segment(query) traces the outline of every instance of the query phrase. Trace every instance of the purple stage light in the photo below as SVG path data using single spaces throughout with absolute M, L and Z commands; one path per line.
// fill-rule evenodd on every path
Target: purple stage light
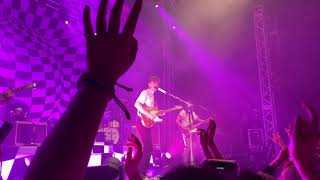
M 153 177 L 155 173 L 154 170 L 150 170 L 145 174 L 149 177 Z
M 166 152 L 165 155 L 166 158 L 169 159 L 172 157 L 170 153 L 168 152 Z
M 172 26 L 172 29 L 176 29 L 176 26 Z
M 69 23 L 69 21 L 67 20 L 65 20 L 65 24 L 68 25 Z
M 31 162 L 31 159 L 29 157 L 25 157 L 27 158 L 24 158 L 24 159 L 25 164 L 28 168 Z
M 156 3 L 155 8 L 159 8 L 159 5 L 157 4 Z

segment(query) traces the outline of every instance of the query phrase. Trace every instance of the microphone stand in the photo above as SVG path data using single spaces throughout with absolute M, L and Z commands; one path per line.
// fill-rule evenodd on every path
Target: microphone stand
M 195 164 L 194 159 L 193 145 L 192 136 L 191 129 L 192 131 L 192 125 L 194 122 L 194 118 L 193 114 L 194 112 L 192 108 L 193 104 L 182 99 L 181 98 L 174 95 L 170 93 L 159 88 L 159 91 L 187 105 L 184 109 L 186 112 L 189 119 L 189 131 L 190 129 L 189 136 L 189 141 L 190 157 L 190 165 L 194 165 Z M 209 113 L 208 109 L 204 107 L 201 105 L 196 105 L 199 107 Z
M 194 123 L 194 119 L 192 107 L 186 107 L 185 110 L 187 113 L 189 120 L 189 131 L 190 129 L 189 136 L 190 156 L 190 164 L 193 165 L 195 164 L 194 159 L 193 147 L 192 134 L 191 129 L 192 131 L 192 124 Z
M 196 105 L 192 103 L 186 101 L 182 99 L 181 98 L 174 95 L 168 92 L 163 90 L 159 90 L 160 92 L 173 98 L 187 105 L 187 106 L 190 105 L 196 106 L 203 110 L 209 114 L 211 114 L 207 108 L 201 105 Z

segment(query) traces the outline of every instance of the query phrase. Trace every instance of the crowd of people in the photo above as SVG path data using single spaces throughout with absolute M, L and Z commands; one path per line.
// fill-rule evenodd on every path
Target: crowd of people
M 138 49 L 138 42 L 133 36 L 142 5 L 142 0 L 136 0 L 123 29 L 120 32 L 120 18 L 124 0 L 117 0 L 113 8 L 108 23 L 106 17 L 108 0 L 101 0 L 97 15 L 95 31 L 92 25 L 89 6 L 85 6 L 83 17 L 87 51 L 87 72 L 79 78 L 77 92 L 59 121 L 39 148 L 34 156 L 25 176 L 26 180 L 70 180 L 83 179 L 86 175 L 88 162 L 101 119 L 109 101 L 116 96 L 114 86 L 118 85 L 117 80 L 133 65 Z M 161 179 L 261 179 L 275 179 L 274 174 L 275 170 L 284 164 L 280 179 L 295 179 L 320 180 L 320 133 L 318 113 L 311 105 L 302 105 L 307 117 L 297 116 L 294 124 L 287 130 L 290 140 L 290 145 L 285 144 L 278 134 L 274 134 L 274 141 L 280 146 L 281 150 L 275 160 L 259 172 L 245 171 L 240 168 L 232 161 L 225 160 L 223 155 L 216 146 L 214 139 L 217 124 L 212 120 L 206 129 L 200 129 L 198 132 L 203 152 L 207 160 L 200 166 L 180 166 L 165 174 Z M 131 180 L 142 180 L 141 163 L 144 154 L 145 146 L 133 133 L 128 139 L 129 149 L 125 161 L 125 174 Z M 224 170 L 217 169 L 217 164 L 222 165 Z

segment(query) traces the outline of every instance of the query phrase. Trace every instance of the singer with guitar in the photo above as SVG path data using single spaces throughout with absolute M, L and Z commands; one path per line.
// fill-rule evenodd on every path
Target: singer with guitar
M 159 88 L 160 82 L 160 78 L 156 76 L 151 76 L 148 81 L 148 88 L 142 91 L 136 101 L 134 105 L 137 110 L 137 115 L 138 115 L 136 127 L 139 134 L 142 142 L 143 144 L 143 156 L 139 166 L 140 173 L 145 174 L 147 173 L 150 159 L 151 155 L 153 149 L 151 128 L 145 126 L 145 125 L 142 120 L 142 114 L 154 121 L 161 122 L 162 120 L 155 114 L 151 114 L 148 110 L 148 108 L 157 108 L 157 106 L 154 98 L 154 94 L 157 90 Z
M 155 101 L 154 97 L 154 93 L 158 90 L 160 83 L 160 78 L 156 76 L 151 76 L 148 81 L 148 88 L 142 91 L 136 101 L 134 105 L 137 110 L 137 115 L 138 117 L 136 127 L 143 145 L 143 156 L 140 165 L 139 169 L 142 174 L 145 174 L 148 170 L 149 163 L 151 155 L 153 149 L 152 138 L 152 126 L 156 123 L 162 122 L 162 119 L 158 116 L 163 116 L 167 113 L 171 111 L 177 110 L 183 108 L 180 106 L 176 106 L 172 108 L 165 110 L 159 110 Z
M 204 120 L 199 118 L 199 117 L 192 109 L 193 104 L 189 103 L 186 109 L 181 110 L 178 115 L 176 119 L 176 122 L 180 128 L 182 132 L 183 143 L 184 145 L 183 158 L 185 163 L 193 163 L 193 153 L 191 153 L 190 140 L 190 136 L 191 138 L 192 137 L 192 133 L 195 133 L 196 132 L 198 127 L 203 124 L 208 122 L 209 119 Z

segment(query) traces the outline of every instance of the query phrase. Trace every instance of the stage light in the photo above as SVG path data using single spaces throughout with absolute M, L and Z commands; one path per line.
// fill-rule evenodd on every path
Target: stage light
M 162 154 L 161 161 L 161 167 L 168 167 L 170 164 L 172 155 L 171 157 L 171 154 L 169 152 L 165 152 L 167 153 Z
M 151 170 L 149 170 L 146 174 L 147 177 L 154 177 L 155 172 L 154 171 L 152 168 Z
M 156 3 L 155 8 L 158 8 L 160 6 L 157 4 Z
M 69 23 L 69 21 L 67 20 L 65 20 L 65 24 L 68 25 Z
M 172 157 L 170 153 L 168 152 L 166 152 L 165 155 L 166 158 L 169 159 Z
M 172 29 L 176 29 L 176 26 L 172 26 Z
M 25 157 L 27 158 L 24 158 L 24 159 L 25 164 L 28 168 L 31 162 L 31 158 L 29 157 Z
M 159 149 L 155 149 L 152 153 L 152 163 L 154 167 L 160 167 L 162 163 L 161 162 L 161 151 Z

